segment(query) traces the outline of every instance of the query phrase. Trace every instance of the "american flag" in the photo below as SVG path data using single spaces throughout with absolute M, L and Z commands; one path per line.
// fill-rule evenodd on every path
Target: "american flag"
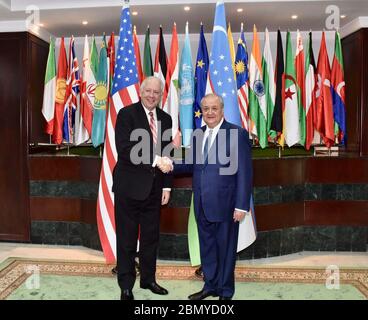
M 114 210 L 114 199 L 112 191 L 112 173 L 117 161 L 117 153 L 115 143 L 115 125 L 118 112 L 122 108 L 138 101 L 139 99 L 139 85 L 133 41 L 130 13 L 128 5 L 124 5 L 121 13 L 119 37 L 119 43 L 116 52 L 115 74 L 114 75 L 110 100 L 110 107 L 108 113 L 105 142 L 101 171 L 99 189 L 97 203 L 97 221 L 100 239 L 105 257 L 107 263 L 113 263 L 116 259 L 116 240 Z

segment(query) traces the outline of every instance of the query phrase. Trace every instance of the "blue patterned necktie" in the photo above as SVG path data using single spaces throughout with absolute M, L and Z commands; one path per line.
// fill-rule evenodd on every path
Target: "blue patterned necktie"
M 209 144 L 210 142 L 208 141 L 211 141 L 212 135 L 213 130 L 211 129 L 210 128 L 209 133 L 205 142 L 203 153 L 203 156 L 204 162 L 207 162 L 208 153 L 209 149 Z

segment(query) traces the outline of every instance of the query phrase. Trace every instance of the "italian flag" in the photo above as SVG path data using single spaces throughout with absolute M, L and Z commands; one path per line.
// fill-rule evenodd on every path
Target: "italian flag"
M 44 85 L 44 91 L 43 100 L 42 113 L 47 123 L 46 122 L 45 132 L 50 135 L 53 133 L 54 125 L 55 100 L 56 96 L 56 74 L 55 51 L 55 45 L 54 40 L 50 39 L 49 51 L 48 56 L 46 71 Z

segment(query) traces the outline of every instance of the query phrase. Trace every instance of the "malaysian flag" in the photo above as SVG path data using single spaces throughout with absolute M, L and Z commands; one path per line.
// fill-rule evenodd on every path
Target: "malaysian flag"
M 114 199 L 112 191 L 112 173 L 117 161 L 117 153 L 115 143 L 115 125 L 118 112 L 122 108 L 138 101 L 139 99 L 139 85 L 132 33 L 132 28 L 129 7 L 126 3 L 123 7 L 120 20 L 119 43 L 116 52 L 116 60 L 110 104 L 108 115 L 104 150 L 101 170 L 98 196 L 97 203 L 97 221 L 100 239 L 105 257 L 107 263 L 113 263 L 116 259 L 116 239 L 114 213 Z
M 241 117 L 241 121 L 242 127 L 248 131 L 249 127 L 248 123 L 249 121 L 248 113 L 249 101 L 249 80 L 248 59 L 248 55 L 247 51 L 246 42 L 243 30 L 243 23 L 241 26 L 241 32 L 238 44 L 235 62 L 235 67 L 237 84 L 237 88 L 239 107 Z

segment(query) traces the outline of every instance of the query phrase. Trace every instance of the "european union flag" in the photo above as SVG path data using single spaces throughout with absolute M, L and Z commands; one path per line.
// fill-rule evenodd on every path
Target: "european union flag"
M 226 21 L 225 10 L 223 1 L 217 1 L 216 8 L 212 40 L 212 48 L 210 57 L 209 78 L 212 91 L 223 98 L 224 104 L 225 119 L 229 122 L 241 126 L 241 122 L 237 97 L 237 90 L 232 67 L 232 63 L 226 29 Z
M 194 127 L 199 129 L 202 125 L 202 114 L 200 104 L 201 100 L 205 94 L 206 90 L 206 86 L 208 70 L 209 66 L 209 61 L 207 48 L 206 41 L 203 30 L 203 25 L 201 24 L 199 45 L 197 53 L 195 72 L 195 100 L 193 105 L 194 117 Z

